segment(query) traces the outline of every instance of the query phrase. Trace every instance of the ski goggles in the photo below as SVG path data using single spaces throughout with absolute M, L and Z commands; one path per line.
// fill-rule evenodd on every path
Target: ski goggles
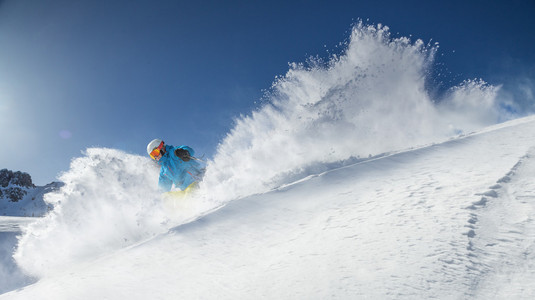
M 151 151 L 150 155 L 152 159 L 156 159 L 156 157 L 157 157 L 161 154 L 161 150 L 164 146 L 164 142 L 162 141 L 158 147 Z

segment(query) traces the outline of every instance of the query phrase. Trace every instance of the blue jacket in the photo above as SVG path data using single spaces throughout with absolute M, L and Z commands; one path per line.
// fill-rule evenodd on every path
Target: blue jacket
M 156 162 L 161 166 L 159 178 L 159 186 L 162 190 L 167 191 L 171 190 L 173 184 L 179 189 L 183 190 L 193 183 L 201 180 L 204 173 L 203 166 L 196 160 L 192 159 L 186 162 L 175 155 L 175 150 L 180 148 L 187 150 L 192 157 L 194 154 L 194 150 L 187 146 L 182 146 L 176 147 L 169 145 L 165 145 L 165 154 Z

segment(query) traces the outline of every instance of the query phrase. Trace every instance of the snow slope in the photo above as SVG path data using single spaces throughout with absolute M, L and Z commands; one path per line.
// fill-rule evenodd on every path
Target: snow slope
M 535 287 L 531 284 L 535 279 L 535 187 L 532 179 L 535 174 L 535 118 L 531 117 L 498 125 L 478 133 L 418 149 L 385 156 L 326 172 L 280 189 L 234 201 L 219 210 L 196 221 L 173 228 L 168 232 L 136 245 L 102 255 L 97 259 L 78 262 L 45 277 L 35 284 L 4 295 L 0 299 L 324 299 L 427 299 L 431 298 L 448 299 L 470 298 L 485 299 L 532 299 L 535 295 Z

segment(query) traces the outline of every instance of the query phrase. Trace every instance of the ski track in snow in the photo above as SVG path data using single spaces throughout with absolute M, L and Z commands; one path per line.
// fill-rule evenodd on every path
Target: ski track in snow
M 489 190 L 481 194 L 481 199 L 468 208 L 474 210 L 471 216 L 468 227 L 473 229 L 469 232 L 469 248 L 472 252 L 471 256 L 479 259 L 472 260 L 472 295 L 481 298 L 513 298 L 522 299 L 535 298 L 535 291 L 532 284 L 535 277 L 535 183 L 532 178 L 535 174 L 535 147 L 531 147 L 526 155 L 522 157 L 506 175 L 498 180 Z
M 97 260 L 74 265 L 68 270 L 43 279 L 25 289 L 0 296 L 4 299 L 162 299 L 464 299 L 529 299 L 535 296 L 532 283 L 535 279 L 534 256 L 534 184 L 532 179 L 535 174 L 535 118 L 530 118 L 494 127 L 487 131 L 416 150 L 394 154 L 324 173 L 274 191 L 241 199 L 195 221 L 173 228 L 167 233 L 143 243 L 112 253 Z

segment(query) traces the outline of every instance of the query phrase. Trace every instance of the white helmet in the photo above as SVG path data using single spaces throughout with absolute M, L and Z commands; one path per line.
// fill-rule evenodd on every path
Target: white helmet
M 163 142 L 161 139 L 153 139 L 147 146 L 147 152 L 149 155 L 150 157 L 150 153 L 156 148 Z

